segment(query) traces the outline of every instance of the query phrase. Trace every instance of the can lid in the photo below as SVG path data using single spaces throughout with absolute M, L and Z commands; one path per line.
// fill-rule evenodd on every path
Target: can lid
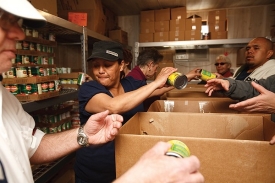
M 178 77 L 177 78 L 175 81 L 174 85 L 176 89 L 181 89 L 185 88 L 188 82 L 188 80 L 186 76 L 187 75 L 182 75 Z

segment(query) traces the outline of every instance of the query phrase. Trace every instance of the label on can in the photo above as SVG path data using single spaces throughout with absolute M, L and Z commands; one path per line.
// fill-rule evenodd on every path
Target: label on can
M 30 48 L 30 43 L 27 41 L 23 41 L 23 45 L 22 43 L 23 47 L 22 45 L 23 49 L 24 50 L 29 50 Z
M 42 93 L 48 92 L 49 90 L 49 88 L 48 83 L 44 82 L 46 83 L 41 83 Z
M 15 78 L 16 76 L 16 69 L 14 67 L 10 67 L 12 68 L 8 71 L 7 72 L 7 78 Z
M 15 95 L 20 94 L 20 89 L 17 84 L 12 84 L 14 85 L 10 85 L 10 89 L 11 93 Z
M 25 67 L 17 67 L 16 70 L 16 76 L 19 78 L 27 77 L 28 76 L 27 72 L 27 68 Z
M 217 76 L 214 74 L 208 71 L 202 69 L 201 72 L 201 79 L 205 81 L 216 78 Z
M 171 144 L 171 146 L 168 150 L 166 154 L 166 155 L 171 156 L 177 157 L 180 158 L 189 157 L 190 155 L 190 151 L 188 147 L 182 142 L 178 140 L 171 140 L 167 142 Z
M 49 84 L 49 91 L 55 91 L 55 82 L 54 81 L 50 81 Z
M 22 84 L 20 85 L 21 89 L 21 94 L 23 94 L 27 95 L 32 94 L 32 88 L 31 84 Z
M 30 56 L 26 55 L 22 56 L 22 63 L 25 64 L 29 64 L 30 62 Z
M 86 74 L 82 73 L 80 74 L 79 74 L 77 82 L 78 85 L 82 85 L 83 82 L 85 82 L 85 75 Z
M 35 49 L 35 43 L 30 43 L 30 50 L 34 51 Z

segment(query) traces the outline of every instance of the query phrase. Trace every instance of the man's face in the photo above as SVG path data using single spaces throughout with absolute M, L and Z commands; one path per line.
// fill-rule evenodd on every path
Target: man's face
M 15 57 L 16 49 L 15 45 L 17 40 L 23 40 L 25 37 L 25 35 L 21 28 L 19 24 L 19 18 L 0 9 L 0 74 L 7 71 L 11 68 L 12 64 L 11 60 Z
M 267 43 L 265 39 L 261 38 L 256 38 L 252 40 L 251 40 L 246 47 L 245 56 L 246 60 L 246 64 L 248 65 L 250 69 L 255 69 L 260 66 L 262 65 L 269 60 L 270 54 L 269 56 L 269 51 L 267 47 Z

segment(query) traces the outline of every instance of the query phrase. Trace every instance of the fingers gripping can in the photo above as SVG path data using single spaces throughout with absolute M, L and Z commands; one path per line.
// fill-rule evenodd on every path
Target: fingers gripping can
M 171 140 L 167 142 L 173 145 L 169 148 L 167 153 L 165 154 L 168 156 L 173 156 L 178 158 L 182 158 L 189 157 L 190 155 L 190 151 L 186 144 L 185 144 L 182 142 L 178 140 Z
M 175 73 L 170 74 L 167 80 L 167 84 L 174 86 L 177 89 L 182 89 L 186 87 L 188 80 L 186 76 L 181 74 L 182 73 L 177 72 L 173 72 Z

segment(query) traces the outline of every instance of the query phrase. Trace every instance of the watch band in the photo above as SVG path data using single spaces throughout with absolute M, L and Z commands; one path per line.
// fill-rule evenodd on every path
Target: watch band
M 84 132 L 84 125 L 81 125 L 78 130 L 77 141 L 80 146 L 84 147 L 88 147 L 89 145 L 88 141 L 88 137 Z

